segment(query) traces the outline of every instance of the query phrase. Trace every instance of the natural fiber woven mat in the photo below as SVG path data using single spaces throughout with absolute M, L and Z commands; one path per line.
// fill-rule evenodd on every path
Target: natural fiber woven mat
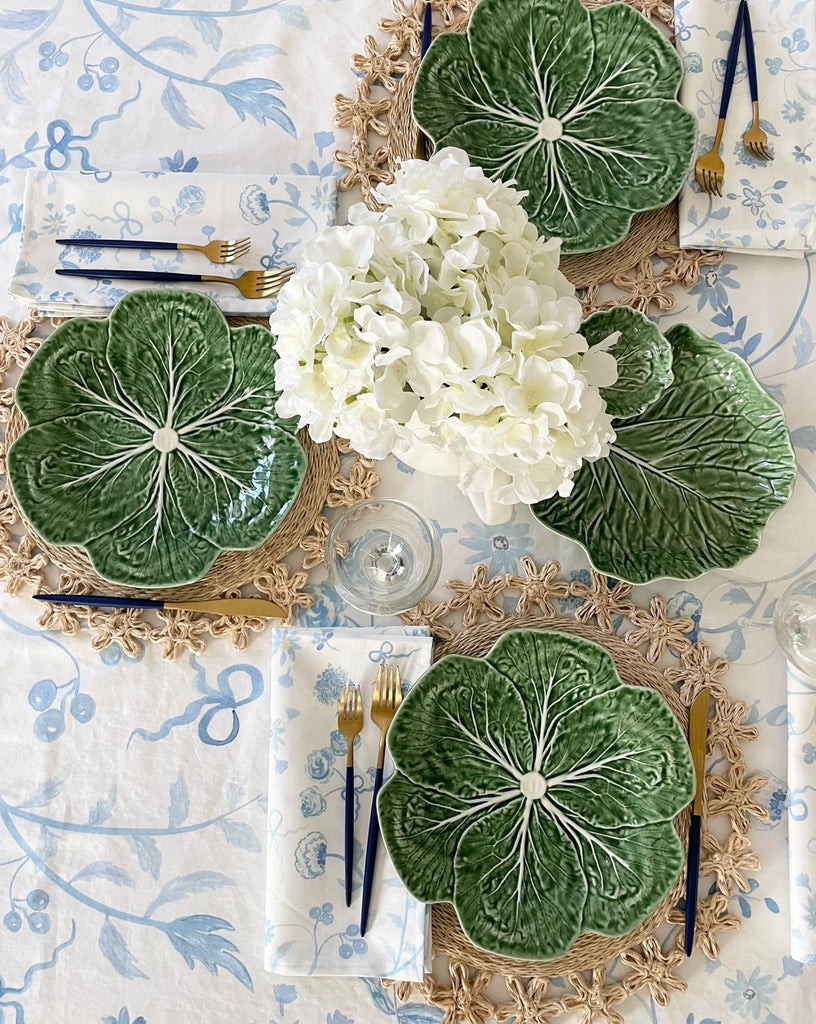
M 358 75 L 355 97 L 336 97 L 337 126 L 351 131 L 350 150 L 337 152 L 335 159 L 347 172 L 339 184 L 342 190 L 359 189 L 367 206 L 378 207 L 371 194 L 378 183 L 390 181 L 399 162 L 414 155 L 418 129 L 411 115 L 411 96 L 418 66 L 425 0 L 394 0 L 395 17 L 382 20 L 379 26 L 388 38 L 383 45 L 372 35 L 365 39 L 364 53 L 353 56 L 352 66 Z M 593 253 L 562 257 L 561 270 L 580 292 L 585 313 L 621 303 L 643 311 L 672 309 L 675 305 L 674 286 L 691 287 L 697 280 L 702 266 L 721 262 L 722 252 L 679 249 L 677 205 L 675 201 L 664 208 L 636 215 L 627 238 L 614 246 Z M 430 0 L 438 28 L 444 31 L 464 31 L 477 0 Z M 664 27 L 673 23 L 673 4 L 657 0 L 625 0 Z M 603 6 L 612 0 L 583 0 L 587 7 Z M 601 296 L 601 285 L 609 286 Z
M 309 607 L 313 599 L 305 589 L 309 570 L 323 561 L 329 525 L 325 513 L 329 508 L 348 507 L 371 496 L 379 480 L 372 461 L 355 455 L 339 439 L 316 445 L 303 430 L 300 437 L 309 458 L 305 482 L 289 513 L 269 540 L 256 550 L 223 552 L 204 578 L 185 587 L 150 590 L 115 586 L 98 577 L 83 549 L 51 546 L 42 541 L 22 517 L 7 483 L 0 493 L 0 577 L 9 593 L 16 594 L 28 586 L 38 590 L 55 589 L 55 569 L 59 574 L 59 590 L 76 594 L 98 592 L 171 600 L 190 600 L 239 595 L 268 597 L 288 610 L 290 619 L 294 606 Z M 174 659 L 185 651 L 202 652 L 209 636 L 228 635 L 238 649 L 246 646 L 250 632 L 260 632 L 269 624 L 267 619 L 224 616 L 218 617 L 173 611 L 109 610 L 47 605 L 39 625 L 73 635 L 86 623 L 93 633 L 92 646 L 100 650 L 116 642 L 133 657 L 145 641 L 164 645 L 163 657 Z M 34 314 L 15 325 L 0 317 L 0 474 L 5 475 L 5 452 L 26 424 L 15 405 L 13 386 L 3 388 L 10 369 L 24 366 L 50 331 L 50 325 Z
M 710 689 L 714 707 L 709 732 L 708 760 L 717 759 L 706 778 L 701 877 L 712 881 L 700 883 L 695 943 L 710 960 L 719 957 L 719 934 L 739 927 L 740 919 L 729 913 L 729 900 L 746 885 L 745 871 L 755 872 L 761 866 L 748 837 L 752 819 L 767 820 L 768 812 L 754 797 L 767 780 L 756 774 L 747 779 L 742 744 L 757 737 L 757 729 L 744 724 L 747 706 L 731 699 L 722 681 L 729 663 L 715 656 L 707 643 L 688 639 L 695 627 L 691 618 L 669 618 L 664 599 L 654 596 L 648 608 L 639 608 L 630 600 L 632 587 L 592 572 L 588 581 L 562 579 L 557 561 L 538 566 L 527 556 L 522 561 L 523 576 L 501 575 L 489 579 L 485 565 L 477 567 L 470 581 L 448 580 L 449 600 L 423 604 L 402 617 L 408 622 L 428 624 L 438 639 L 437 656 L 453 653 L 483 655 L 505 630 L 519 628 L 554 628 L 593 640 L 608 648 L 625 683 L 656 688 L 665 698 L 685 730 L 689 705 L 704 686 Z M 422 984 L 400 983 L 395 986 L 399 999 L 422 999 L 445 1009 L 444 1024 L 474 1024 L 510 1020 L 520 1024 L 546 1024 L 577 1013 L 582 1022 L 600 1020 L 623 1024 L 624 1018 L 617 1007 L 642 988 L 659 1006 L 666 1006 L 674 992 L 687 986 L 676 970 L 684 960 L 682 924 L 685 916 L 677 906 L 686 886 L 683 874 L 659 907 L 638 927 L 620 939 L 585 934 L 566 954 L 552 961 L 519 961 L 478 950 L 464 935 L 451 905 L 435 905 L 432 911 L 434 954 L 448 959 L 447 985 L 429 974 Z M 674 821 L 680 837 L 687 841 L 689 809 Z

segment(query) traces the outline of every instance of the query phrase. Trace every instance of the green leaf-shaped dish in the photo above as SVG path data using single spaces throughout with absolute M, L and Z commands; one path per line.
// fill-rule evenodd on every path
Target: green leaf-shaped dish
M 378 809 L 383 836 L 396 869 L 411 894 L 425 902 L 453 902 L 464 931 L 474 944 L 496 954 L 525 959 L 550 959 L 564 953 L 583 932 L 620 936 L 633 928 L 658 905 L 676 880 L 683 863 L 683 849 L 671 821 L 693 796 L 694 773 L 685 737 L 663 697 L 655 691 L 621 682 L 609 653 L 592 642 L 554 631 L 519 630 L 505 634 L 483 660 L 453 654 L 435 663 L 408 694 L 388 733 L 388 745 L 397 770 L 379 794 Z
M 762 531 L 770 516 L 789 499 L 795 481 L 796 463 L 782 409 L 760 386 L 744 361 L 686 325 L 675 325 L 664 334 L 672 349 L 673 383 L 639 415 L 614 424 L 617 437 L 608 457 L 586 465 L 574 477 L 574 488 L 568 498 L 555 498 L 533 505 L 533 512 L 545 525 L 583 544 L 596 570 L 636 584 L 660 578 L 690 579 L 714 568 L 732 567 L 757 549 Z
M 671 346 L 658 329 L 643 313 L 626 306 L 618 306 L 606 311 L 597 311 L 580 324 L 579 330 L 592 348 L 600 344 L 616 358 L 618 374 L 615 384 L 601 390 L 608 412 L 614 419 L 627 418 L 641 413 L 660 396 L 673 380 Z M 604 344 L 612 334 L 618 335 L 613 342 Z
M 159 587 L 182 585 L 202 578 L 223 549 L 253 549 L 265 541 L 288 511 L 302 484 L 307 462 L 293 423 L 275 414 L 274 343 L 271 334 L 259 325 L 230 329 L 218 307 L 206 297 L 187 292 L 146 290 L 130 293 L 117 304 L 106 321 L 74 319 L 57 328 L 31 359 L 17 385 L 16 400 L 29 425 L 8 451 L 8 474 L 17 503 L 37 534 L 49 544 L 84 546 L 97 572 L 108 581 L 130 586 Z
M 541 235 L 561 237 L 565 254 L 600 250 L 626 236 L 634 213 L 662 207 L 678 193 L 691 163 L 696 137 L 696 120 L 675 99 L 683 72 L 679 57 L 657 28 L 632 7 L 617 3 L 590 11 L 577 0 L 479 0 L 465 34 L 444 33 L 435 40 L 421 63 L 413 95 L 413 117 L 436 145 L 461 147 L 490 177 L 515 181 L 529 193 L 523 204 Z

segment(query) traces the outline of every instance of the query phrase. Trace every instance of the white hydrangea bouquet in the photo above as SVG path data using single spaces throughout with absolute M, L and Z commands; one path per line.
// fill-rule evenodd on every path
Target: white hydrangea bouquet
M 420 469 L 445 466 L 457 473 L 459 486 L 485 520 L 498 522 L 509 517 L 512 505 L 567 495 L 581 463 L 605 456 L 615 435 L 599 389 L 616 381 L 615 358 L 598 345 L 591 349 L 577 331 L 582 312 L 573 287 L 559 270 L 560 242 L 540 238 L 519 202 L 524 194 L 507 184 L 492 181 L 459 150 L 446 147 L 427 160 L 403 162 L 392 184 L 381 184 L 373 194 L 384 209 L 376 213 L 361 203 L 350 208 L 347 225 L 327 228 L 304 253 L 303 265 L 283 288 L 269 325 L 277 337 L 276 385 L 281 393 L 276 410 L 285 417 L 297 416 L 315 441 L 324 442 L 334 433 L 363 455 L 377 460 L 391 453 Z

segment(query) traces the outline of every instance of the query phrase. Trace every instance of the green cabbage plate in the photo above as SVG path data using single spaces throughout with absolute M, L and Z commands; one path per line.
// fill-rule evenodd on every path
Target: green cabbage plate
M 107 320 L 73 319 L 58 327 L 29 361 L 17 385 L 16 400 L 28 426 L 8 451 L 8 475 L 16 501 L 33 529 L 47 544 L 83 546 L 100 576 L 116 584 L 143 587 L 168 587 L 190 583 L 204 576 L 222 549 L 254 549 L 267 539 L 289 510 L 303 482 L 307 461 L 293 422 L 275 414 L 274 345 L 270 332 L 259 326 L 230 328 L 217 306 L 208 298 L 190 292 L 147 290 L 130 293 L 117 304 Z
M 500 955 L 524 959 L 551 959 L 564 953 L 583 932 L 619 936 L 634 928 L 662 901 L 677 879 L 685 856 L 671 819 L 693 798 L 694 772 L 685 737 L 664 698 L 656 691 L 621 683 L 610 654 L 593 642 L 554 631 L 521 630 L 504 634 L 483 660 L 454 654 L 437 661 L 407 695 L 389 731 L 387 743 L 397 770 L 379 793 L 378 810 L 382 833 L 394 866 L 409 891 L 421 901 L 453 903 L 465 933 L 475 945 Z
M 433 42 L 420 66 L 413 95 L 413 117 L 436 146 L 458 146 L 491 177 L 515 182 L 529 193 L 523 206 L 542 235 L 561 237 L 565 254 L 595 251 L 614 244 L 627 235 L 634 212 L 660 208 L 677 196 L 691 163 L 696 139 L 696 119 L 675 99 L 682 75 L 682 63 L 670 43 L 648 19 L 626 4 L 615 3 L 589 11 L 577 0 L 479 0 L 465 34 L 443 33 Z

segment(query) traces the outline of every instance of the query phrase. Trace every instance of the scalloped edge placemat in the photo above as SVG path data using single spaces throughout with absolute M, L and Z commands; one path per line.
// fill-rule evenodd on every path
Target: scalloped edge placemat
M 491 578 L 485 565 L 477 566 L 470 581 L 448 580 L 449 600 L 423 603 L 401 617 L 411 624 L 427 624 L 439 642 L 435 657 L 450 653 L 483 654 L 504 631 L 515 628 L 555 628 L 602 643 L 610 652 L 624 681 L 661 691 L 685 730 L 688 707 L 703 687 L 709 687 L 712 703 L 707 760 L 717 757 L 717 768 L 707 773 L 700 874 L 712 878 L 713 886 L 700 885 L 694 945 L 710 959 L 718 959 L 720 934 L 740 927 L 740 919 L 729 913 L 729 900 L 747 886 L 745 872 L 759 870 L 760 858 L 752 849 L 748 835 L 752 819 L 767 820 L 769 812 L 754 798 L 767 780 L 757 773 L 749 778 L 741 744 L 757 738 L 757 728 L 745 724 L 746 704 L 731 699 L 721 680 L 730 665 L 703 641 L 691 642 L 692 619 L 668 617 L 665 599 L 655 595 L 646 609 L 631 602 L 632 586 L 591 571 L 588 582 L 562 579 L 557 561 L 537 565 L 528 555 L 521 560 L 522 575 L 500 574 Z M 432 908 L 434 953 L 448 960 L 448 984 L 428 974 L 423 983 L 397 983 L 394 990 L 401 1000 L 418 998 L 445 1009 L 444 1024 L 515 1020 L 516 1024 L 546 1024 L 577 1012 L 585 1023 L 599 1018 L 615 1024 L 625 1021 L 616 1007 L 641 989 L 659 1005 L 666 1007 L 673 993 L 687 988 L 677 969 L 686 959 L 683 948 L 683 912 L 676 907 L 686 885 L 683 873 L 664 901 L 641 925 L 622 938 L 583 935 L 567 954 L 552 961 L 521 961 L 497 956 L 476 948 L 463 934 L 453 907 L 442 903 Z M 497 979 L 502 979 L 508 999 L 498 1002 L 485 991 Z M 674 820 L 682 840 L 687 841 L 689 809 Z
M 396 17 L 384 19 L 378 25 L 387 38 L 382 44 L 371 34 L 364 40 L 364 52 L 353 56 L 351 65 L 358 77 L 355 96 L 336 96 L 336 126 L 351 131 L 350 149 L 336 152 L 335 161 L 347 170 L 339 185 L 341 190 L 359 189 L 363 201 L 372 209 L 379 208 L 371 193 L 380 182 L 392 182 L 394 170 L 401 160 L 414 156 L 418 129 L 411 115 L 411 97 L 419 60 L 425 0 L 392 0 Z M 677 304 L 671 289 L 677 285 L 689 287 L 697 281 L 701 267 L 721 262 L 722 252 L 678 248 L 678 217 L 676 201 L 663 208 L 635 215 L 630 233 L 619 244 L 593 253 L 561 257 L 560 269 L 580 292 L 585 314 L 622 303 L 646 313 L 651 309 L 670 310 Z M 464 32 L 477 0 L 429 0 L 443 31 Z M 662 0 L 624 0 L 646 16 L 665 26 L 673 26 L 673 5 Z M 619 295 L 613 300 L 601 297 L 600 288 L 609 284 Z M 612 0 L 582 0 L 588 8 L 604 6 Z
M 379 480 L 374 461 L 360 457 L 337 438 L 318 446 L 302 430 L 300 437 L 309 457 L 307 477 L 292 508 L 267 543 L 252 551 L 223 552 L 203 579 L 184 587 L 150 590 L 116 586 L 98 577 L 83 549 L 51 546 L 40 540 L 21 515 L 6 480 L 0 495 L 0 576 L 8 593 L 17 594 L 27 587 L 44 590 L 49 565 L 60 570 L 59 591 L 74 594 L 97 592 L 173 600 L 237 596 L 264 596 L 286 608 L 290 621 L 294 607 L 310 608 L 313 598 L 305 591 L 309 570 L 323 561 L 329 526 L 326 509 L 351 506 L 372 496 Z M 136 656 L 145 641 L 164 645 L 163 656 L 171 661 L 186 651 L 200 654 L 210 636 L 228 635 L 236 649 L 246 648 L 250 632 L 262 632 L 271 621 L 261 617 L 213 616 L 180 611 L 107 610 L 47 604 L 38 624 L 73 636 L 87 623 L 93 634 L 92 647 L 99 651 L 117 642 L 129 656 Z M 14 401 L 14 387 L 2 388 L 11 367 L 23 368 L 44 339 L 34 332 L 51 325 L 35 313 L 16 324 L 0 317 L 0 472 L 5 478 L 5 455 L 8 445 L 18 436 L 25 422 Z M 298 568 L 292 572 L 284 559 L 298 552 Z M 247 323 L 247 317 L 234 322 Z

